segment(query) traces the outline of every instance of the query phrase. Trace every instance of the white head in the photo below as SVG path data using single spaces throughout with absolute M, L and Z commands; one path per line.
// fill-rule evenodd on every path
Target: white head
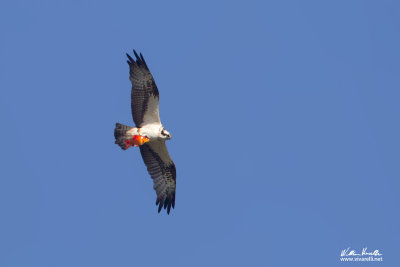
M 161 139 L 167 140 L 171 139 L 171 134 L 163 127 L 160 128 L 160 133 L 159 135 Z

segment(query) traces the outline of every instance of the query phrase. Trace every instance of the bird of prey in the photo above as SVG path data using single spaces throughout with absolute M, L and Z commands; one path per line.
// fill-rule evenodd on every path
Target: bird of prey
M 176 169 L 167 149 L 165 142 L 171 139 L 171 135 L 163 126 L 160 120 L 159 111 L 159 92 L 153 77 L 141 53 L 140 56 L 133 50 L 136 60 L 127 54 L 129 67 L 130 79 L 132 85 L 131 94 L 131 107 L 133 119 L 136 127 L 131 127 L 117 123 L 114 131 L 115 141 L 123 150 L 133 147 L 139 147 L 141 155 L 149 173 L 154 183 L 153 187 L 157 194 L 156 205 L 158 205 L 158 213 L 164 207 L 169 215 L 171 208 L 175 208 L 176 176 Z

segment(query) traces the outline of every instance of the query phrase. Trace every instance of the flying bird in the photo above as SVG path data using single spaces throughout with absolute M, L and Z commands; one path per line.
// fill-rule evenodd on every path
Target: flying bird
M 136 60 L 132 58 L 129 54 L 126 54 L 128 58 L 127 62 L 129 66 L 130 80 L 132 85 L 131 94 L 131 107 L 133 119 L 136 127 L 132 127 L 117 123 L 114 131 L 115 141 L 123 150 L 133 147 L 139 147 L 141 155 L 149 173 L 154 183 L 153 187 L 157 194 L 156 205 L 158 205 L 158 213 L 164 207 L 169 215 L 171 208 L 175 208 L 176 176 L 176 169 L 167 149 L 165 142 L 171 139 L 171 135 L 164 127 L 161 122 L 159 114 L 159 92 L 153 77 L 141 53 L 140 56 L 133 50 Z

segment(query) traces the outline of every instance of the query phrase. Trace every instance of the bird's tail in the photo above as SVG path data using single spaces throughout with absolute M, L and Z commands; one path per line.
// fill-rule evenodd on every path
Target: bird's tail
M 132 134 L 132 130 L 131 132 L 129 131 L 135 128 L 118 123 L 116 123 L 116 126 L 114 132 L 115 140 L 115 144 L 117 144 L 124 150 L 128 149 L 130 147 L 129 142 L 130 138 L 131 140 L 133 136 Z

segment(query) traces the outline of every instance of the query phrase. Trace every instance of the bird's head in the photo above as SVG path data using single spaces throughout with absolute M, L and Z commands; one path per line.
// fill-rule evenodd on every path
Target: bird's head
M 161 139 L 167 140 L 171 139 L 171 135 L 163 126 L 160 130 L 160 135 Z

